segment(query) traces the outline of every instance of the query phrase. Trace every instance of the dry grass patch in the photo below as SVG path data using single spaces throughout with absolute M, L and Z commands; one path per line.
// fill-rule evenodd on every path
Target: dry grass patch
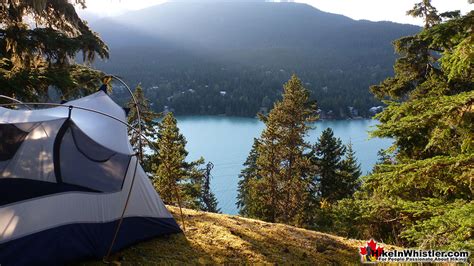
M 274 224 L 236 216 L 209 213 L 183 209 L 185 216 L 186 230 L 185 234 L 177 234 L 158 238 L 138 244 L 113 255 L 115 263 L 125 265 L 181 264 L 247 264 L 251 263 L 268 264 L 304 264 L 308 265 L 357 264 L 360 260 L 358 253 L 358 247 L 364 244 L 364 241 L 353 240 L 281 224 Z M 179 210 L 174 207 L 168 207 L 172 214 L 180 221 Z M 84 265 L 97 265 L 103 263 L 98 261 L 80 263 Z

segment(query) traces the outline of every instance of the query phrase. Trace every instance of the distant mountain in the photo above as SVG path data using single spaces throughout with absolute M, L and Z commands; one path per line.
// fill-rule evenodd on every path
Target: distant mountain
M 288 3 L 244 2 L 172 2 L 94 22 L 91 26 L 108 44 L 111 50 L 111 58 L 108 62 L 96 64 L 99 68 L 122 76 L 134 84 L 141 82 L 154 102 L 157 109 L 162 110 L 165 106 L 179 114 L 210 114 L 251 115 L 269 108 L 280 95 L 282 84 L 293 73 L 297 73 L 313 93 L 323 111 L 336 117 L 356 116 L 357 112 L 349 112 L 348 106 L 355 107 L 361 115 L 368 115 L 369 107 L 380 104 L 373 99 L 368 90 L 369 86 L 379 82 L 392 73 L 392 67 L 395 57 L 391 43 L 395 39 L 418 32 L 420 28 L 416 26 L 385 22 L 356 21 L 341 15 L 326 13 L 305 4 Z

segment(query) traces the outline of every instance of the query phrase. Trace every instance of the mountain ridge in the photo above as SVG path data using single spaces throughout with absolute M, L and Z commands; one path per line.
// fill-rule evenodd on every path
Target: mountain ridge
M 271 107 L 271 103 L 279 99 L 282 85 L 293 72 L 300 76 L 324 112 L 332 113 L 334 117 L 347 117 L 349 105 L 358 110 L 362 116 L 369 116 L 369 108 L 379 104 L 368 91 L 368 86 L 378 83 L 393 73 L 392 65 L 396 57 L 391 44 L 394 39 L 417 32 L 420 27 L 389 22 L 358 21 L 341 15 L 324 12 L 306 4 L 288 3 L 233 2 L 219 3 L 187 3 L 173 2 L 131 12 L 115 18 L 102 20 L 91 24 L 93 29 L 98 32 L 109 45 L 112 57 L 107 63 L 96 63 L 97 68 L 122 76 L 132 84 L 142 83 L 156 110 L 161 111 L 167 108 L 181 115 L 192 114 L 222 114 L 242 116 L 252 116 Z M 220 91 L 226 91 L 226 97 L 221 97 Z

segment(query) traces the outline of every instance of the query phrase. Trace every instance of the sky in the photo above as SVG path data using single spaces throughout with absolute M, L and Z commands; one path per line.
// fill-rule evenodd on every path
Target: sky
M 407 10 L 411 9 L 413 5 L 422 0 L 296 0 L 293 2 L 305 3 L 313 6 L 323 11 L 344 15 L 357 20 L 362 19 L 374 21 L 382 21 L 382 20 L 420 25 L 422 25 L 422 20 L 409 17 L 405 15 Z M 140 9 L 167 2 L 163 0 L 86 0 L 88 8 L 84 11 L 79 11 L 79 14 L 84 14 L 84 12 L 89 12 L 100 17 L 118 15 L 127 11 Z M 474 8 L 474 4 L 468 4 L 468 0 L 432 0 L 432 4 L 441 12 L 456 10 L 461 10 L 462 14 L 466 13 Z

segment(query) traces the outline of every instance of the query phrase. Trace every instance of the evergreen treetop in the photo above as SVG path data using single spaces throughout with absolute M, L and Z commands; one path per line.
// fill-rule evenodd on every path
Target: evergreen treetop
M 394 66 L 394 76 L 371 88 L 375 95 L 386 100 L 388 107 L 376 117 L 382 122 L 372 134 L 373 136 L 393 138 L 395 142 L 392 148 L 391 160 L 385 160 L 376 166 L 373 173 L 365 178 L 356 204 L 361 207 L 362 231 L 372 228 L 384 229 L 372 232 L 372 236 L 406 246 L 418 246 L 424 248 L 460 248 L 472 250 L 474 246 L 472 238 L 474 231 L 472 182 L 474 159 L 474 76 L 473 72 L 474 56 L 474 10 L 461 17 L 458 12 L 437 13 L 428 0 L 424 0 L 409 14 L 423 17 L 426 23 L 425 28 L 418 34 L 397 40 L 394 44 L 396 50 L 400 55 Z
M 130 110 L 128 116 L 128 124 L 132 126 L 132 127 L 137 130 L 139 121 L 138 119 L 137 108 L 138 108 L 140 115 L 142 134 L 149 139 L 156 139 L 159 137 L 157 133 L 157 128 L 159 124 L 157 120 L 161 115 L 156 113 L 150 108 L 150 102 L 145 95 L 143 90 L 140 84 L 135 88 L 133 93 L 137 102 L 137 106 L 131 98 L 127 105 Z M 138 133 L 134 130 L 129 129 L 130 141 L 134 149 L 138 151 L 138 141 L 140 137 Z M 150 146 L 148 142 L 142 140 L 143 148 L 145 148 Z M 144 151 L 139 151 L 141 155 Z
M 172 113 L 168 113 L 164 117 L 159 126 L 158 133 L 159 137 L 156 144 L 158 148 L 158 152 L 150 162 L 153 173 L 152 181 L 163 201 L 168 204 L 181 202 L 184 207 L 199 209 L 201 205 L 201 189 L 203 178 L 203 171 L 197 167 L 205 161 L 202 158 L 196 161 L 190 162 L 186 162 L 186 157 L 188 153 L 185 148 L 186 142 L 185 138 L 180 132 L 177 126 L 177 122 Z
M 238 187 L 238 192 L 236 205 L 239 210 L 239 214 L 245 216 L 252 216 L 257 212 L 258 206 L 254 206 L 259 203 L 252 200 L 251 194 L 251 181 L 260 179 L 258 175 L 258 169 L 256 164 L 258 156 L 258 150 L 259 140 L 256 138 L 254 138 L 254 142 L 247 158 L 243 165 L 245 167 L 241 171 L 239 176 Z
M 347 197 L 351 196 L 357 189 L 360 185 L 360 178 L 362 174 L 360 163 L 358 163 L 355 152 L 353 148 L 352 142 L 349 142 L 346 146 L 345 156 L 341 164 L 341 171 L 345 177 L 343 181 L 344 196 Z
M 97 55 L 101 58 L 108 58 L 108 49 L 104 42 L 99 38 L 77 14 L 74 5 L 85 8 L 85 1 L 76 0 L 74 4 L 67 0 L 41 0 L 29 1 L 7 0 L 0 3 L 0 62 L 0 86 L 4 95 L 15 96 L 24 100 L 36 100 L 47 95 L 49 86 L 54 86 L 67 98 L 80 94 L 85 89 L 90 91 L 97 88 L 97 78 L 102 74 L 84 65 L 75 64 L 74 59 L 78 53 L 82 53 L 85 63 L 91 63 Z
M 346 147 L 339 138 L 336 138 L 331 128 L 327 128 L 322 132 L 311 153 L 311 159 L 316 167 L 314 182 L 318 186 L 316 198 L 322 200 L 333 203 L 338 200 L 352 196 L 359 184 L 359 178 L 361 174 L 360 167 L 356 160 L 355 153 L 350 142 Z
M 218 203 L 217 199 L 214 194 L 211 190 L 210 184 L 211 176 L 211 170 L 213 169 L 214 165 L 210 162 L 208 162 L 206 166 L 203 183 L 202 185 L 201 198 L 201 210 L 209 212 L 220 213 L 220 209 L 218 207 Z
M 259 140 L 254 141 L 251 153 L 245 164 L 246 168 L 242 172 L 239 187 L 238 205 L 242 214 L 270 221 L 302 225 L 305 220 L 305 207 L 310 198 L 309 193 L 309 184 L 308 171 L 311 167 L 310 160 L 305 154 L 310 146 L 304 138 L 310 128 L 310 123 L 316 119 L 316 109 L 315 104 L 309 101 L 309 93 L 302 85 L 301 81 L 294 74 L 284 86 L 283 97 L 281 101 L 275 103 L 274 107 L 267 116 L 260 116 L 266 126 Z

